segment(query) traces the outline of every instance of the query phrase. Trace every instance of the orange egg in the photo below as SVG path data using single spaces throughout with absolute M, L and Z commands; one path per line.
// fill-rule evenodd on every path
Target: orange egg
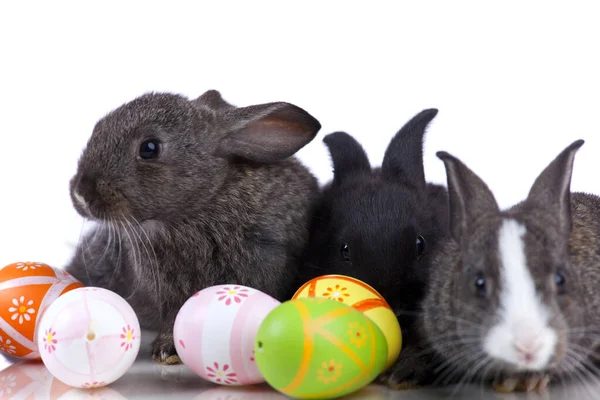
M 399 357 L 402 345 L 402 333 L 397 319 L 392 309 L 382 296 L 373 288 L 364 282 L 349 276 L 337 275 L 324 275 L 310 280 L 297 290 L 292 299 L 307 297 L 322 297 L 346 304 L 358 310 L 375 323 L 382 331 L 388 343 L 388 357 L 385 369 L 391 367 Z
M 27 359 L 40 359 L 36 339 L 36 326 L 45 310 L 61 295 L 69 291 L 84 286 L 64 270 L 53 268 L 46 264 L 37 262 L 18 262 L 6 266 L 0 269 L 0 351 L 12 356 Z

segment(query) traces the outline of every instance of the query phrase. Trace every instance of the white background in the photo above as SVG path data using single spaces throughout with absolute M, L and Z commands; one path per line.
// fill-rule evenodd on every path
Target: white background
M 147 91 L 173 91 L 193 98 L 214 87 L 229 101 L 239 106 L 272 101 L 287 101 L 301 106 L 318 118 L 323 127 L 317 139 L 299 153 L 323 184 L 332 176 L 329 157 L 321 138 L 334 130 L 346 130 L 363 143 L 374 165 L 379 165 L 390 138 L 411 117 L 424 108 L 435 107 L 440 110 L 426 137 L 425 167 L 428 180 L 445 183 L 443 164 L 434 155 L 440 149 L 457 155 L 489 184 L 503 208 L 524 198 L 537 174 L 566 146 L 580 137 L 587 141 L 577 156 L 572 188 L 600 193 L 599 167 L 600 97 L 600 14 L 594 2 L 514 1 L 491 2 L 471 1 L 297 1 L 247 2 L 113 1 L 88 2 L 66 1 L 1 2 L 0 16 L 0 265 L 21 260 L 43 261 L 59 267 L 67 263 L 82 228 L 82 222 L 71 206 L 67 185 L 75 170 L 77 160 L 97 120 L 113 108 Z

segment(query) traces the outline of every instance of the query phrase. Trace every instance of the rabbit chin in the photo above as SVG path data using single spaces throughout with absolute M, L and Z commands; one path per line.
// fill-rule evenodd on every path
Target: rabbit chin
M 517 371 L 542 371 L 548 369 L 555 353 L 557 339 L 557 335 L 552 329 L 544 328 L 541 330 L 531 330 L 530 324 L 524 323 L 522 328 L 503 323 L 492 328 L 484 341 L 484 349 L 488 356 L 497 361 L 501 361 Z
M 523 225 L 512 219 L 505 219 L 500 228 L 499 233 L 500 278 L 502 282 L 499 297 L 500 303 L 498 323 L 490 329 L 484 340 L 484 349 L 490 357 L 506 362 L 519 370 L 539 371 L 547 368 L 554 356 L 558 338 L 556 331 L 549 324 L 551 312 L 542 302 L 536 291 L 535 283 L 526 262 L 525 247 L 523 239 L 526 229 Z

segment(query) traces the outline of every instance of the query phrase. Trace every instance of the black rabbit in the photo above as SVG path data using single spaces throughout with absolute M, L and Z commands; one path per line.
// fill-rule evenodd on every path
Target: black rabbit
M 182 304 L 197 291 L 216 284 L 235 283 L 250 286 L 283 301 L 292 293 L 302 251 L 307 243 L 312 207 L 319 195 L 317 180 L 293 155 L 314 138 L 320 128 L 319 122 L 300 107 L 281 102 L 238 108 L 224 101 L 218 91 L 211 90 L 193 101 L 178 95 L 165 93 L 144 95 L 114 110 L 98 122 L 79 161 L 77 172 L 71 182 L 71 194 L 74 206 L 82 216 L 97 222 L 95 230 L 81 242 L 71 263 L 65 269 L 86 284 L 104 287 L 126 297 L 137 313 L 143 328 L 160 331 L 153 345 L 153 357 L 161 363 L 178 363 L 172 335 L 174 319 Z
M 380 292 L 397 314 L 404 334 L 414 320 L 418 301 L 423 295 L 430 259 L 429 253 L 436 248 L 442 237 L 448 234 L 448 201 L 446 188 L 440 185 L 426 183 L 423 165 L 423 141 L 426 128 L 438 111 L 434 109 L 427 109 L 418 114 L 401 128 L 387 148 L 381 168 L 372 169 L 366 153 L 359 143 L 346 133 L 338 132 L 327 135 L 324 140 L 332 156 L 335 177 L 323 190 L 322 197 L 313 218 L 309 243 L 300 277 L 301 283 L 324 274 L 339 274 L 351 276 L 366 282 Z

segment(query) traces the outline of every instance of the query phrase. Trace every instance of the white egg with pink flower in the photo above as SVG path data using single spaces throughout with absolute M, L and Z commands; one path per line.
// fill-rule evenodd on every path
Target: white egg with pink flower
M 48 307 L 40 322 L 37 340 L 42 360 L 47 368 L 57 379 L 70 386 L 82 388 L 94 388 L 107 385 L 119 379 L 131 366 L 138 355 L 140 344 L 140 326 L 134 310 L 122 297 L 111 291 L 101 288 L 85 287 L 73 290 L 61 296 Z
M 265 382 L 254 360 L 254 341 L 260 324 L 273 309 L 280 305 L 279 301 L 260 291 L 249 287 L 233 284 L 210 286 L 194 294 L 182 307 L 177 316 L 174 327 L 174 335 L 176 350 L 183 363 L 199 376 L 214 383 L 224 385 L 249 385 Z

